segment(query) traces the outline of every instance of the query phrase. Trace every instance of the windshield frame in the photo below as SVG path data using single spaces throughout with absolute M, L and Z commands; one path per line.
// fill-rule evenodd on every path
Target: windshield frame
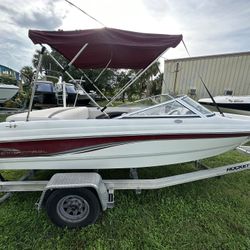
M 115 119 L 125 119 L 130 118 L 128 119 L 148 118 L 204 118 L 214 116 L 215 114 L 201 105 L 202 104 L 197 103 L 197 107 L 198 107 L 202 108 L 200 109 L 206 111 L 206 113 L 202 112 L 198 109 L 193 106 L 195 105 L 191 105 L 190 102 L 185 101 L 191 99 L 191 102 L 196 102 L 192 99 L 186 95 L 185 95 L 175 98 L 174 98 L 165 102 L 161 103 L 132 112 L 127 114 L 123 114 Z M 151 109 L 154 109 L 161 106 L 168 104 L 172 103 L 170 102 L 176 102 L 180 104 L 192 112 L 194 113 L 190 115 L 153 115 L 143 116 L 139 115 L 137 116 L 135 115 L 144 112 L 142 111 L 147 111 Z

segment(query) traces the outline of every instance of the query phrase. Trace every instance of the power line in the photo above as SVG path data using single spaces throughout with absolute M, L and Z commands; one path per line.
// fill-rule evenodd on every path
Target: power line
M 101 25 L 105 27 L 107 26 L 105 25 L 101 22 L 86 12 L 87 11 L 82 10 L 82 9 L 71 2 L 67 0 L 64 0 L 71 5 L 76 8 L 89 17 L 97 22 Z

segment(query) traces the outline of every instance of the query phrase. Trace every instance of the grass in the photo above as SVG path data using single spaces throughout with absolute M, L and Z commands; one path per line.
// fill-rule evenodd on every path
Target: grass
M 83 229 L 71 230 L 57 228 L 48 220 L 45 211 L 37 212 L 34 205 L 41 195 L 37 192 L 23 193 L 16 193 L 8 200 L 0 206 L 0 249 L 68 249 L 188 249 L 250 249 L 250 170 L 218 178 L 214 178 L 157 190 L 143 191 L 140 195 L 136 195 L 134 191 L 115 191 L 115 207 L 105 212 L 99 219 L 96 224 Z M 194 170 L 194 165 L 190 163 L 185 164 L 143 169 L 139 169 L 139 177 L 148 178 L 173 175 Z M 204 163 L 214 167 L 249 160 L 250 158 L 233 151 L 222 155 L 205 160 Z M 118 170 L 116 171 L 104 171 L 99 173 L 105 178 L 120 178 L 128 176 L 128 170 Z M 21 171 L 2 171 L 4 176 L 9 179 L 13 179 L 21 175 Z M 38 178 L 45 178 L 54 173 L 41 171 Z
M 0 122 L 6 121 L 5 120 L 7 116 L 3 115 L 0 115 Z
M 38 213 L 33 206 L 38 199 L 41 193 L 15 193 L 12 198 L 0 206 L 0 249 L 250 249 L 250 170 L 226 176 L 219 179 L 215 178 L 152 191 L 143 191 L 139 196 L 132 191 L 117 191 L 115 195 L 116 205 L 113 209 L 107 210 L 95 224 L 83 229 L 74 230 L 60 229 L 51 224 L 44 211 Z M 146 178 L 157 177 L 181 173 L 182 171 L 188 172 L 194 169 L 194 164 L 188 163 L 186 164 L 157 168 L 139 169 L 139 176 Z M 249 157 L 240 155 L 236 152 L 230 152 L 223 155 L 206 160 L 204 163 L 215 166 L 249 160 Z M 127 170 L 119 170 L 112 174 L 118 178 L 127 176 Z M 4 175 L 13 179 L 19 172 L 5 172 Z M 110 177 L 110 171 L 102 171 L 101 175 L 106 178 Z M 46 172 L 40 172 L 40 176 L 46 176 Z

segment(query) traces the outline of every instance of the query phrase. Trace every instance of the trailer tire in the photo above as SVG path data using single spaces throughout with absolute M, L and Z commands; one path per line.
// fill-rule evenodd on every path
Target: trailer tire
M 48 198 L 46 204 L 46 209 L 48 216 L 54 224 L 60 227 L 77 228 L 86 226 L 95 223 L 99 216 L 101 211 L 99 200 L 95 194 L 90 190 L 86 188 L 80 189 L 59 189 L 52 192 Z

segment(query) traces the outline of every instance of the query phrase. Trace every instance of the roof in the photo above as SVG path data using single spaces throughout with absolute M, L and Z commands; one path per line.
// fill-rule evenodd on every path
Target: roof
M 29 36 L 34 44 L 47 44 L 66 58 L 71 61 L 80 49 L 86 44 L 88 44 L 84 51 L 83 51 L 73 64 L 79 68 L 105 68 L 110 60 L 109 68 L 125 68 L 138 69 L 147 67 L 150 63 L 156 59 L 165 51 L 169 48 L 174 48 L 182 41 L 182 35 L 174 35 L 154 34 L 133 32 L 105 27 L 101 29 L 94 29 L 70 31 L 49 31 L 29 30 Z
M 250 56 L 250 51 L 245 51 L 247 52 L 242 52 L 228 53 L 222 54 L 206 55 L 202 56 L 186 57 L 182 58 L 168 59 L 165 60 L 165 63 L 181 62 L 186 61 L 200 60 L 209 59 L 219 58 L 230 57 Z

